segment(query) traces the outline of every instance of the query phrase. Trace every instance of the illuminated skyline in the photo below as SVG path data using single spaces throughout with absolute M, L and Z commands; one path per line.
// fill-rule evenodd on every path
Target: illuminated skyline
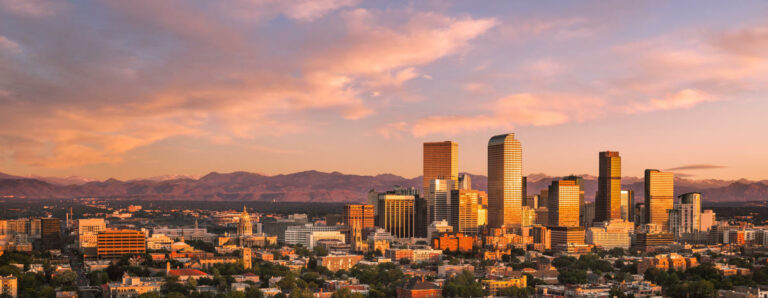
M 423 162 L 420 148 L 424 142 L 451 140 L 461 145 L 459 172 L 487 173 L 487 138 L 512 130 L 526 149 L 523 174 L 544 173 L 555 176 L 599 173 L 594 151 L 621 151 L 623 176 L 643 177 L 643 169 L 654 168 L 674 172 L 677 177 L 767 180 L 768 156 L 763 152 L 768 143 L 758 132 L 768 130 L 766 90 L 768 86 L 768 2 L 746 0 L 738 5 L 715 1 L 608 3 L 596 1 L 556 3 L 490 2 L 482 4 L 455 1 L 401 2 L 343 0 L 333 1 L 103 1 L 0 0 L 0 133 L 0 172 L 17 175 L 66 176 L 129 179 L 172 174 L 204 175 L 209 172 L 245 171 L 272 174 L 312 170 L 366 175 L 388 173 L 411 177 L 421 176 Z

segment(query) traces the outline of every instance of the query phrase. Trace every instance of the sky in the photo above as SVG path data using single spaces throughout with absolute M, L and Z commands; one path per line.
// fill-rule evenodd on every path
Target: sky
M 422 142 L 450 140 L 458 142 L 460 171 L 486 174 L 488 138 L 513 131 L 522 144 L 524 174 L 597 174 L 599 151 L 616 150 L 622 154 L 623 175 L 640 177 L 646 168 L 671 170 L 679 176 L 697 179 L 768 179 L 768 99 L 768 1 L 754 1 L 516 1 L 215 0 L 142 0 L 122 1 L 0 0 L 0 172 L 18 175 L 63 176 L 128 179 L 173 174 L 203 175 L 209 172 L 246 171 L 273 175 L 308 170 L 368 175 L 390 173 L 412 178 L 422 173 Z

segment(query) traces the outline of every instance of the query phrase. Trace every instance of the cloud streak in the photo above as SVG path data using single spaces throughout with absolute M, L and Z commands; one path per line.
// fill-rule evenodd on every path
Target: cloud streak
M 664 171 L 677 171 L 696 170 L 720 169 L 725 168 L 727 168 L 725 166 L 709 164 L 695 164 L 691 165 L 685 165 L 667 169 Z

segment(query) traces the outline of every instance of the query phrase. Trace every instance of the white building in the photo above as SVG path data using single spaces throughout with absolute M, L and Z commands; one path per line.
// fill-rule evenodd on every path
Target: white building
M 673 209 L 669 211 L 669 231 L 678 237 L 684 234 L 694 233 L 699 231 L 701 226 L 701 197 L 700 193 L 685 193 L 687 194 L 680 195 L 676 201 L 674 202 Z
M 701 213 L 700 218 L 700 231 L 707 231 L 711 230 L 711 228 L 716 222 L 716 214 L 712 211 L 714 210 L 705 210 Z
M 147 238 L 147 248 L 150 250 L 171 250 L 171 246 L 174 242 L 174 240 L 168 236 L 163 234 L 153 234 L 151 237 Z
M 443 220 L 439 221 L 435 221 L 431 223 L 428 227 L 427 232 L 427 239 L 432 239 L 433 236 L 438 233 L 448 233 L 453 232 L 453 227 L 449 224 L 447 220 Z
M 451 216 L 451 210 L 450 206 L 451 198 L 451 190 L 453 190 L 455 181 L 448 179 L 435 179 L 430 182 L 429 192 L 426 198 L 427 199 L 428 213 L 428 218 L 430 222 L 435 221 L 450 220 Z
M 285 243 L 291 245 L 301 244 L 306 247 L 310 247 L 309 235 L 313 232 L 326 232 L 339 231 L 341 228 L 341 226 L 316 226 L 312 224 L 306 224 L 302 226 L 288 226 L 285 232 Z
M 307 234 L 307 242 L 301 244 L 311 249 L 314 248 L 318 241 L 325 240 L 337 240 L 341 242 L 341 243 L 345 243 L 346 237 L 345 235 L 338 231 L 314 231 Z

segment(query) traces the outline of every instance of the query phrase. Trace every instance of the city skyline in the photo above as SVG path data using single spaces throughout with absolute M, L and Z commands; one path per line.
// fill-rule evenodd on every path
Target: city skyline
M 763 99 L 768 73 L 766 22 L 767 3 L 752 0 L 733 7 L 717 2 L 576 3 L 559 5 L 521 2 L 475 5 L 459 2 L 393 2 L 331 1 L 321 6 L 302 1 L 255 3 L 240 1 L 210 3 L 197 1 L 173 3 L 144 1 L 98 3 L 3 0 L 0 4 L 0 103 L 0 172 L 18 175 L 131 179 L 171 174 L 203 175 L 209 172 L 245 171 L 274 174 L 311 170 L 369 175 L 387 172 L 413 178 L 421 173 L 421 155 L 417 153 L 422 143 L 449 139 L 461 144 L 459 169 L 472 173 L 486 173 L 484 141 L 491 135 L 512 131 L 527 148 L 526 172 L 561 176 L 573 173 L 597 175 L 593 153 L 605 150 L 622 151 L 624 174 L 640 178 L 645 168 L 675 169 L 678 177 L 764 180 L 768 157 L 762 152 L 767 142 L 754 133 L 768 128 L 763 118 L 768 102 Z

